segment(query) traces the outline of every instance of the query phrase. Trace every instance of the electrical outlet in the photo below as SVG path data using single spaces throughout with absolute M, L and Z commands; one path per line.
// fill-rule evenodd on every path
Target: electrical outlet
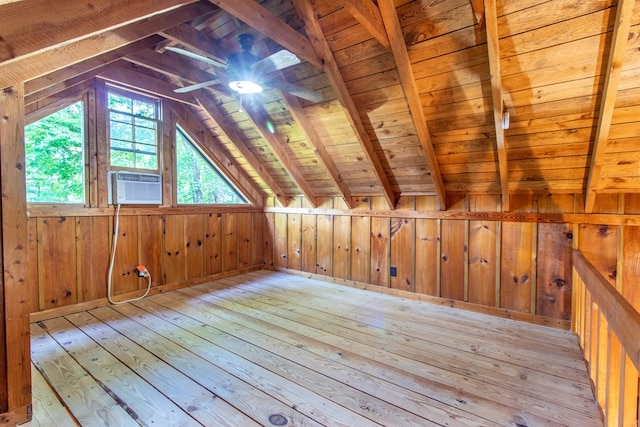
M 390 269 L 390 276 L 392 277 L 396 277 L 397 275 L 397 267 L 393 266 L 391 266 Z

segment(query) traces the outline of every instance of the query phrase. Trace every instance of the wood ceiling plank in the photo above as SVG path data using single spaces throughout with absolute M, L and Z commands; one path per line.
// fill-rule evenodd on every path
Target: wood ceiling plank
M 195 0 L 141 0 L 133 2 L 126 0 L 93 0 L 89 2 L 80 2 L 73 0 L 57 0 L 54 8 L 50 0 L 23 0 L 0 5 L 0 20 L 3 24 L 0 33 L 0 63 L 15 61 L 21 57 L 45 50 L 49 50 L 67 43 L 71 40 L 76 40 L 120 27 L 128 23 L 151 17 L 192 2 Z
M 379 10 L 371 0 L 347 0 L 345 3 L 345 9 L 347 9 L 359 23 L 367 29 L 375 39 L 387 49 L 391 48 L 388 36 Z
M 599 114 L 591 159 L 585 192 L 585 213 L 592 213 L 595 204 L 596 192 L 599 187 L 599 183 L 604 155 L 609 136 L 621 72 L 624 64 L 624 59 L 635 2 L 634 0 L 619 0 L 617 7 L 615 25 L 612 38 L 604 88 L 601 97 Z
M 207 3 L 195 3 L 136 22 L 108 31 L 65 44 L 56 48 L 37 52 L 13 61 L 0 63 L 0 88 L 4 88 L 16 82 L 27 81 L 114 50 L 122 47 L 182 22 L 188 21 L 194 17 L 214 12 L 213 6 Z
M 245 143 L 241 135 L 234 126 L 226 120 L 223 113 L 212 99 L 210 95 L 200 89 L 195 95 L 203 111 L 226 135 L 240 152 L 251 166 L 274 194 L 283 206 L 288 206 L 288 201 L 283 190 L 269 173 L 256 156 Z
M 416 85 L 411 65 L 394 4 L 392 0 L 379 0 L 380 10 L 388 36 L 391 42 L 391 49 L 395 58 L 405 95 L 407 99 L 423 152 L 438 196 L 440 209 L 446 211 L 446 194 L 436 155 L 435 154 L 421 100 Z
M 276 157 L 278 161 L 305 196 L 313 208 L 317 207 L 316 197 L 312 189 L 306 181 L 296 165 L 289 155 L 286 148 L 287 144 L 282 133 L 278 131 L 277 127 L 273 130 L 268 128 L 267 123 L 270 119 L 268 114 L 261 104 L 255 103 L 250 106 L 247 106 L 243 109 L 254 127 L 259 133 L 262 139 L 265 140 Z
M 497 20 L 496 0 L 484 0 L 488 55 L 491 78 L 493 119 L 494 117 L 496 145 L 502 193 L 502 210 L 506 212 L 510 211 L 509 202 L 510 198 L 509 193 L 509 183 L 506 145 L 505 144 L 505 135 L 503 127 L 503 117 L 505 113 L 503 109 L 504 108 L 502 80 L 500 66 L 500 55 Z
M 382 187 L 384 197 L 390 209 L 395 209 L 395 197 L 388 178 L 385 173 L 380 160 L 377 156 L 365 128 L 356 106 L 339 71 L 332 52 L 327 43 L 311 6 L 307 0 L 293 0 L 294 6 L 305 24 L 305 28 L 313 46 L 323 61 L 323 69 L 327 75 L 345 111 L 350 124 L 369 162 L 373 167 L 377 182 Z
M 218 6 L 252 27 L 258 30 L 263 34 L 293 53 L 320 69 L 322 68 L 322 62 L 308 39 L 278 18 L 268 9 L 252 0 L 210 0 L 210 2 Z

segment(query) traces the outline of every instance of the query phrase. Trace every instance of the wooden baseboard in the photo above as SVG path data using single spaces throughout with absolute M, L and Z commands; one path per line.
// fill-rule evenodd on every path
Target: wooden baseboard
M 0 414 L 0 426 L 14 426 L 18 425 L 23 424 L 31 420 L 32 416 L 32 406 L 33 405 L 29 404 L 12 411 L 5 413 Z
M 283 272 L 289 274 L 306 277 L 332 283 L 401 297 L 464 310 L 486 314 L 498 317 L 511 319 L 544 326 L 565 330 L 571 330 L 571 322 L 566 320 L 552 318 L 505 309 L 480 305 L 446 298 L 442 298 L 374 285 L 366 283 L 327 276 L 295 270 L 280 267 L 268 266 L 263 267 L 267 270 Z
M 101 298 L 101 299 L 83 302 L 67 306 L 59 307 L 32 313 L 30 315 L 30 322 L 33 323 L 71 314 L 106 306 L 110 304 L 107 298 Z M 172 284 L 156 286 L 152 287 L 149 292 L 149 296 L 187 287 L 251 272 L 260 270 L 264 267 L 261 264 L 253 266 L 231 271 L 203 277 Z M 116 301 L 121 300 L 125 300 L 139 296 L 141 292 L 137 291 L 119 295 L 113 298 Z

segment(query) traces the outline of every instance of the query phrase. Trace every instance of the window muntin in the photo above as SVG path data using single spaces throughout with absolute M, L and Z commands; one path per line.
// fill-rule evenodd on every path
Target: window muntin
M 36 203 L 85 203 L 85 161 L 84 106 L 83 102 L 78 101 L 25 127 L 25 165 L 27 202 Z
M 248 204 L 246 198 L 231 184 L 211 161 L 206 157 L 192 140 L 178 126 L 176 135 L 177 203 L 182 204 Z
M 155 171 L 159 171 L 159 139 L 158 134 L 160 126 L 158 101 L 138 95 L 109 90 L 108 97 L 110 156 L 110 163 L 112 167 L 118 168 L 139 169 Z

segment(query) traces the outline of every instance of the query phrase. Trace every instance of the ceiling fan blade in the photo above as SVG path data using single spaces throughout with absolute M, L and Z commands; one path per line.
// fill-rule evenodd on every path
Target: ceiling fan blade
M 321 93 L 304 88 L 284 81 L 278 80 L 272 80 L 265 84 L 270 87 L 274 88 L 298 97 L 312 102 L 320 102 L 323 97 Z
M 286 50 L 281 50 L 273 54 L 254 63 L 251 67 L 255 72 L 262 74 L 266 74 L 292 66 L 301 63 L 300 59 L 294 54 Z
M 221 83 L 222 83 L 221 80 L 215 79 L 216 80 L 211 80 L 200 83 L 175 89 L 174 90 L 175 93 L 184 93 L 192 91 L 198 89 Z
M 186 56 L 190 58 L 198 60 L 217 67 L 222 68 L 226 68 L 226 64 L 198 54 L 189 51 L 184 49 L 171 46 L 167 46 L 166 49 L 173 52 Z

